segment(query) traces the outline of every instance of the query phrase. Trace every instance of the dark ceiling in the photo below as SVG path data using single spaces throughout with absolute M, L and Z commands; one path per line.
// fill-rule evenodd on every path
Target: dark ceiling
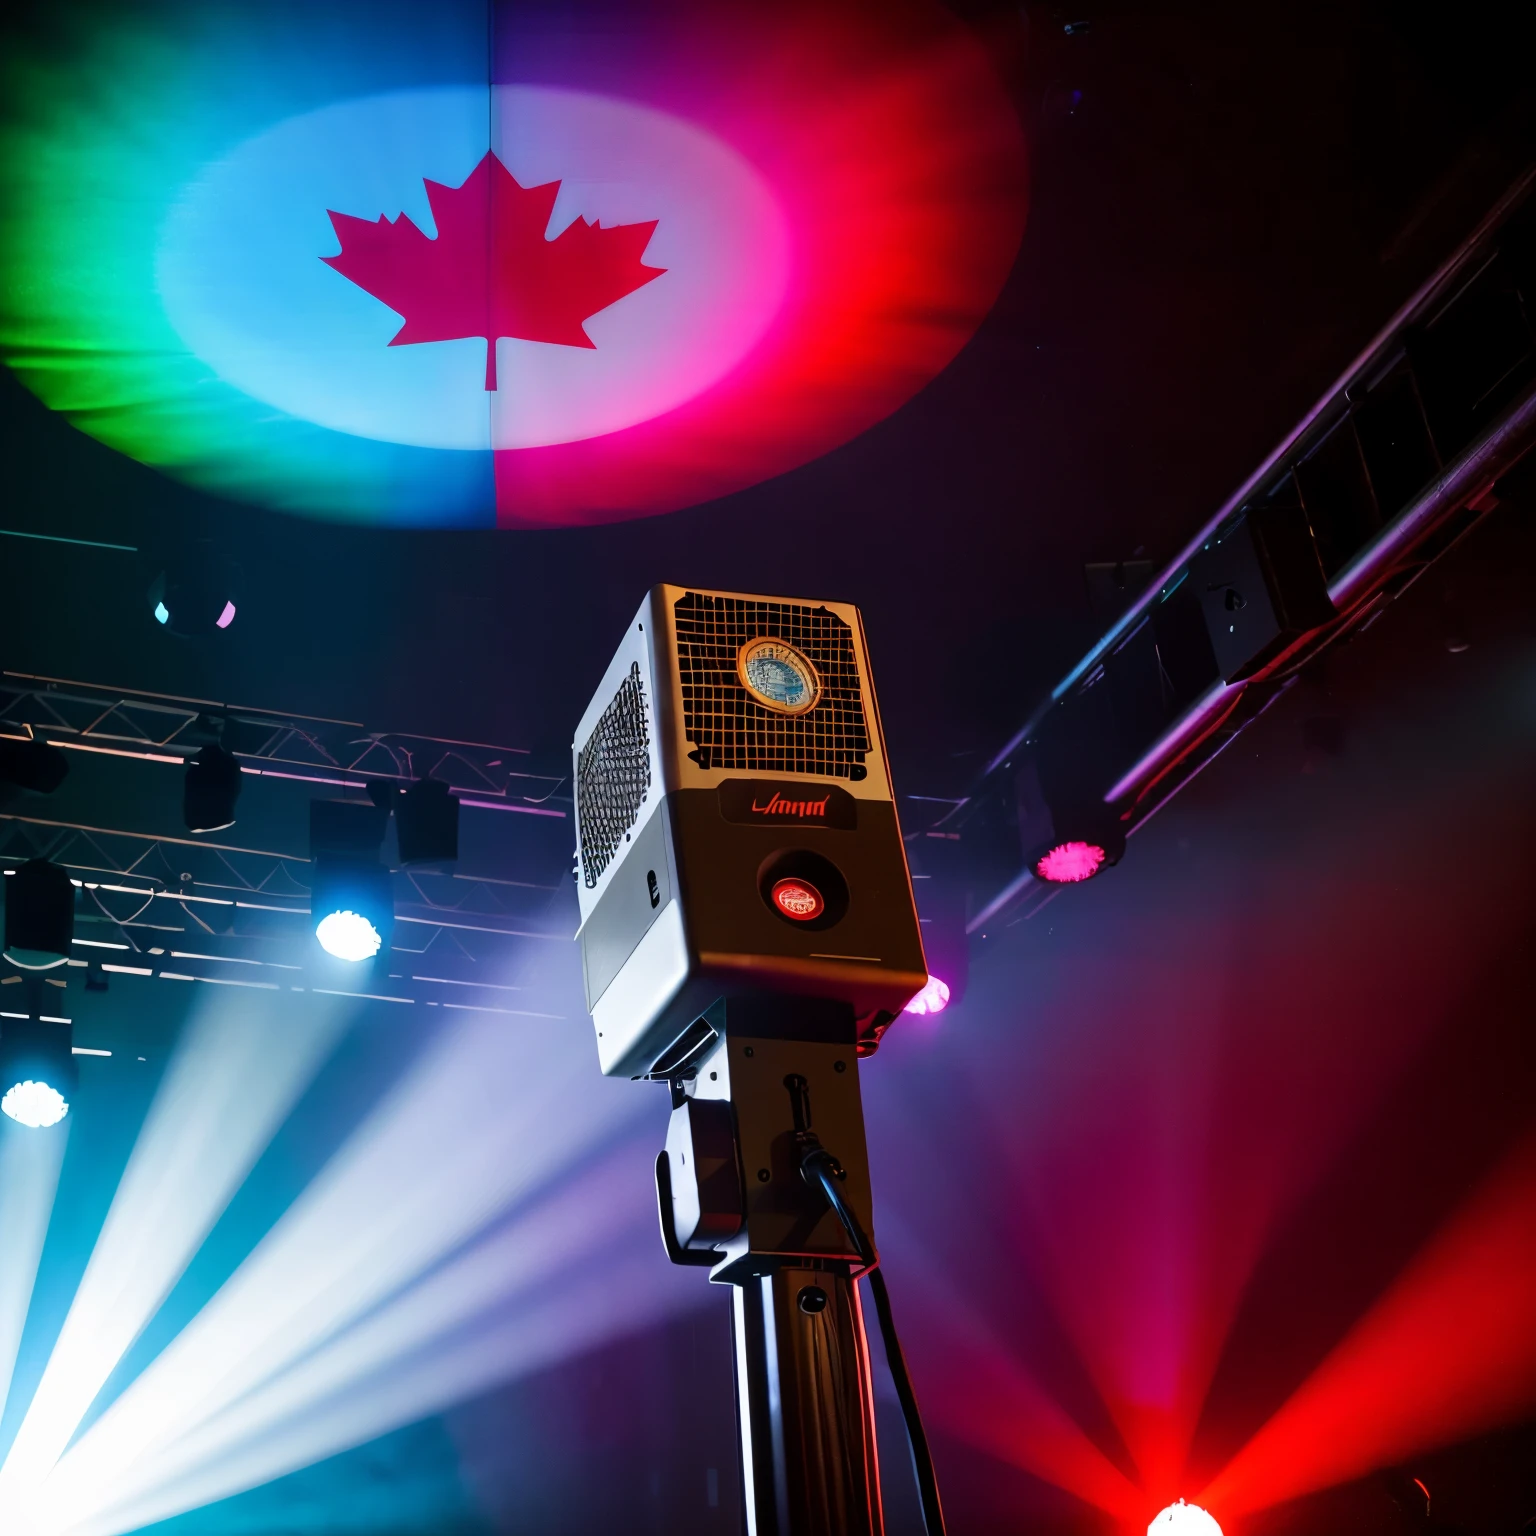
M 138 545 L 142 556 L 0 537 L 0 666 L 561 753 L 623 625 L 653 581 L 852 599 L 866 613 L 892 752 L 904 791 L 952 792 L 1095 637 L 1081 570 L 1086 560 L 1168 557 L 1290 426 L 1536 152 L 1529 78 L 1536 22 L 1503 6 L 997 5 L 959 4 L 1006 70 L 1031 146 L 1030 216 L 1020 257 L 995 310 L 957 360 L 895 415 L 823 459 L 718 503 L 602 529 L 489 534 L 330 527 L 204 496 L 103 448 L 0 378 L 5 527 Z M 1494 522 L 1328 671 L 1301 687 L 1146 833 L 1113 879 L 1054 904 L 988 957 L 950 1034 L 896 1036 L 869 1072 L 874 1148 L 890 1203 L 893 1285 L 906 1284 L 958 1532 L 1096 1531 L 1106 1520 L 974 1428 L 947 1306 L 967 1289 L 969 1332 L 1052 1388 L 1112 1466 L 1128 1466 L 1121 1359 L 1085 1317 L 1112 1318 L 1131 1248 L 1095 1236 L 1064 1267 L 1028 1220 L 996 1231 L 985 1212 L 1028 1209 L 1042 1231 L 1073 1231 L 1051 1179 L 1127 1233 L 1166 1192 L 1136 1184 L 1137 1136 L 1165 1146 L 1170 1118 L 1210 1115 L 1181 1167 L 1224 1170 L 1210 1209 L 1253 1217 L 1229 1291 L 1189 1302 L 1208 1377 L 1190 1413 L 1196 1464 L 1214 1470 L 1298 1382 L 1531 1123 L 1532 1047 L 1518 1028 L 1528 941 L 1532 715 L 1531 494 L 1515 486 Z M 349 1474 L 299 1473 L 205 1530 L 667 1530 L 731 1530 L 677 1490 L 731 1457 L 723 1319 L 701 1313 L 546 1372 L 351 1457 Z M 196 647 L 150 624 L 144 598 L 155 551 L 211 535 L 243 569 L 239 624 Z M 1440 1456 L 1467 1530 L 1514 1532 L 1536 1509 L 1536 1439 L 1516 1425 Z M 1275 1531 L 1387 1530 L 1393 1516 L 1372 1482 L 1264 1516 Z M 641 1433 L 620 1406 L 653 1392 L 664 1405 Z M 410 1483 L 388 1513 L 355 1493 Z M 937 1127 L 964 1182 L 925 1155 Z M 892 1530 L 913 1528 L 897 1496 Z M 1099 1133 L 1123 1112 L 1122 1140 Z
M 931 783 L 945 757 L 995 744 L 1094 635 L 1080 568 L 1085 560 L 1167 557 L 1259 459 L 1471 224 L 1522 164 L 1529 145 L 1528 98 L 1519 94 L 1521 43 L 1497 12 L 1353 6 L 1271 13 L 1241 6 L 1057 8 L 969 6 L 1009 77 L 1031 141 L 1030 217 L 1020 260 L 995 310 L 954 365 L 887 421 L 818 462 L 715 504 L 600 530 L 506 535 L 385 531 L 320 525 L 207 498 L 84 439 L 7 381 L 3 416 L 7 524 L 154 547 L 209 533 L 242 562 L 245 609 L 226 646 L 191 653 L 143 623 L 142 576 L 127 557 L 7 543 L 6 665 L 444 734 L 562 748 L 620 627 L 655 580 L 837 596 L 864 607 L 882 676 L 885 723 L 908 789 Z

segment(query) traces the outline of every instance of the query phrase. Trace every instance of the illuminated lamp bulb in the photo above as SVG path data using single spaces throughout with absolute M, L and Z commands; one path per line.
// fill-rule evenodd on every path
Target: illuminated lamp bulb
M 922 1016 L 936 1014 L 944 1010 L 948 1005 L 951 995 L 949 985 L 937 977 L 930 976 L 924 987 L 907 1002 L 904 1008 L 906 1013 Z
M 60 1122 L 69 1111 L 69 1103 L 59 1091 L 48 1083 L 29 1079 L 12 1085 L 0 1097 L 0 1112 L 24 1127 L 39 1129 L 52 1127 Z
M 316 936 L 322 948 L 333 957 L 344 961 L 357 962 L 373 958 L 382 946 L 382 934 L 368 918 L 352 910 L 333 910 L 322 917 L 315 927 Z
M 1221 1528 L 1215 1519 L 1199 1506 L 1187 1503 L 1181 1499 L 1160 1512 L 1148 1526 L 1148 1536 L 1222 1536 Z
M 1092 878 L 1105 866 L 1107 857 L 1106 850 L 1098 844 L 1075 840 L 1061 843 L 1052 848 L 1036 861 L 1033 871 L 1039 879 L 1054 883 L 1076 883 Z

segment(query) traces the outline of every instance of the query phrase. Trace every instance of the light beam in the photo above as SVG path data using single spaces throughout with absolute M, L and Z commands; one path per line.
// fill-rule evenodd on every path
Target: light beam
M 272 1380 L 401 1292 L 528 1195 L 540 1190 L 647 1107 L 613 1087 L 636 1106 L 632 1111 L 588 1081 L 589 1064 L 581 1050 L 571 1049 L 564 1022 L 508 1028 L 501 1020 L 470 1019 L 445 1032 L 424 1062 L 380 1104 L 206 1306 L 93 1424 L 30 1512 L 53 1523 L 64 1506 L 88 1508 L 127 1486 L 135 1468 Z
M 581 1178 L 467 1250 L 284 1373 L 110 1484 L 92 1489 L 99 1497 L 83 1500 L 71 1450 L 56 1470 L 62 1504 L 49 1494 L 50 1529 L 79 1536 L 113 1536 L 223 1498 L 369 1440 L 516 1375 L 591 1347 L 602 1339 L 700 1304 L 700 1294 L 654 1255 L 654 1223 L 642 1188 L 646 1159 L 638 1142 L 627 1143 Z M 127 1413 L 136 1411 L 132 1386 L 124 1396 Z M 92 1431 L 80 1443 L 87 1459 Z
M 45 1136 L 6 1121 L 0 1121 L 0 1244 L 5 1258 L 0 1263 L 0 1413 L 4 1410 L 50 1220 L 68 1134 L 67 1126 Z
M 1536 1406 L 1536 1307 L 1532 1301 L 1532 1276 L 1536 1274 L 1536 1136 L 1530 1136 L 1461 1214 L 1446 1225 L 1387 1293 L 1208 1487 L 1199 1499 L 1226 1516 L 1256 1510 L 1355 1478 L 1419 1451 L 1451 1443 L 1517 1418 Z
M 60 1456 L 111 1372 L 161 1305 L 340 1034 L 341 1010 L 333 1000 L 295 999 L 293 1006 L 275 1014 L 266 1002 L 221 993 L 189 1021 L 144 1123 L 45 1371 L 0 1474 L 0 1530 L 24 1507 Z

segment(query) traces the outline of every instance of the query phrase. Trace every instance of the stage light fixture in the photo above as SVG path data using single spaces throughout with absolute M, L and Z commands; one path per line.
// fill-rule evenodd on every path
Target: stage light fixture
M 936 976 L 930 976 L 924 987 L 905 1004 L 904 1013 L 920 1016 L 932 1015 L 943 1011 L 950 1004 L 951 992 L 946 982 Z
M 328 911 L 315 925 L 316 937 L 325 951 L 334 957 L 349 962 L 358 962 L 373 958 L 381 947 L 382 937 L 378 930 L 366 916 L 348 909 Z
M 57 748 L 37 739 L 17 739 L 0 737 L 0 784 L 39 794 L 50 794 L 57 790 L 67 775 L 69 766 L 66 755 Z
M 200 540 L 169 559 L 152 581 L 148 595 L 151 612 L 157 623 L 176 634 L 191 637 L 204 636 L 230 628 L 236 615 L 234 564 L 214 550 L 210 541 Z
M 32 1018 L 0 1020 L 0 1111 L 18 1124 L 35 1129 L 45 1129 L 59 1123 L 67 1115 L 78 1084 L 78 1070 L 72 1052 L 72 1029 L 69 1024 Z
M 215 743 L 203 746 L 189 764 L 185 775 L 183 795 L 183 821 L 188 830 L 197 833 L 219 831 L 232 826 L 236 820 L 235 808 L 242 786 L 243 778 L 239 764 L 233 754 Z
M 458 854 L 459 801 L 451 794 L 447 782 L 428 777 L 402 787 L 393 796 L 400 862 L 407 865 L 444 865 L 456 862 Z
M 1181 1499 L 1161 1511 L 1148 1526 L 1148 1536 L 1222 1536 L 1221 1528 L 1215 1519 L 1201 1507 L 1187 1503 Z
M 361 964 L 387 949 L 393 922 L 393 894 L 390 874 L 378 857 L 387 820 L 387 808 L 371 802 L 311 801 L 311 917 L 317 942 L 325 953 L 344 962 Z
M 1096 843 L 1079 840 L 1070 840 L 1055 845 L 1035 861 L 1034 872 L 1037 878 L 1051 883 L 1076 883 L 1092 878 L 1105 866 L 1107 855 L 1104 847 Z
M 4 957 L 14 965 L 24 970 L 44 970 L 59 967 L 69 958 L 74 932 L 75 890 L 66 869 L 43 859 L 32 859 L 19 866 L 5 879 Z

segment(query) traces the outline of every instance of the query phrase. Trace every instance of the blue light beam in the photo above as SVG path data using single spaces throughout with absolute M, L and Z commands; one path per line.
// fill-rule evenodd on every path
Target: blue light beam
M 272 1137 L 339 1038 L 345 1015 L 339 999 L 294 998 L 290 1007 L 275 1012 L 268 1001 L 219 991 L 189 1021 L 144 1123 L 47 1366 L 0 1474 L 0 1530 L 15 1530 L 113 1369 L 161 1305 Z

